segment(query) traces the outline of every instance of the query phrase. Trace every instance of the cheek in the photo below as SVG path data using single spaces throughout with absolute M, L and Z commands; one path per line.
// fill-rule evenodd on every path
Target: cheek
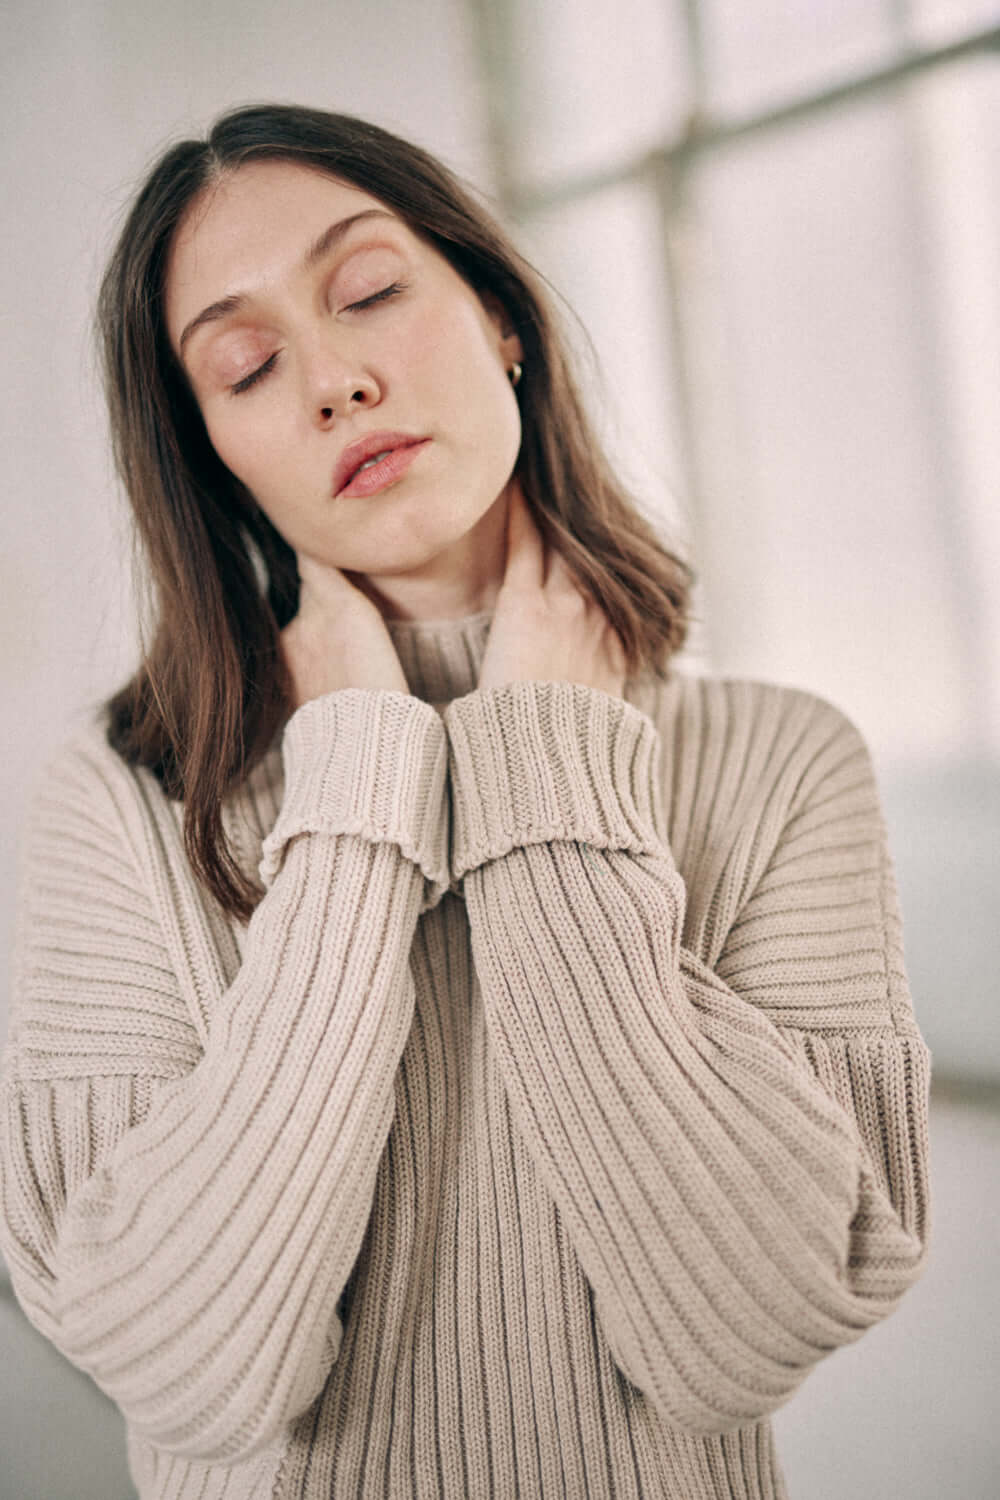
M 470 394 L 469 381 L 478 389 L 502 372 L 497 352 L 476 308 L 461 302 L 441 301 L 424 307 L 408 329 L 405 343 L 410 367 L 425 381 L 431 379 L 438 385 L 453 385 L 461 387 L 464 394 Z
M 268 452 L 274 447 L 268 440 L 267 424 L 262 421 L 243 420 L 238 412 L 217 414 L 206 420 L 206 429 L 213 447 L 221 460 L 238 477 L 253 490 L 261 478 L 266 478 Z
M 458 378 L 455 355 L 457 344 L 455 331 L 449 322 L 429 310 L 413 318 L 401 337 L 395 335 L 384 350 L 383 368 L 391 375 L 398 373 L 404 376 L 410 390 L 418 394 L 423 390 L 439 389 Z

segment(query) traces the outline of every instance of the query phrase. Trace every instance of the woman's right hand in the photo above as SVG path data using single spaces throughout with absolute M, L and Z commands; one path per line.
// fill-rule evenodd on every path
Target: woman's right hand
M 293 702 L 295 709 L 314 698 L 344 688 L 379 688 L 409 693 L 409 686 L 384 620 L 376 604 L 346 578 L 342 570 L 299 555 L 300 600 L 297 614 L 280 633 L 281 649 L 292 680 Z

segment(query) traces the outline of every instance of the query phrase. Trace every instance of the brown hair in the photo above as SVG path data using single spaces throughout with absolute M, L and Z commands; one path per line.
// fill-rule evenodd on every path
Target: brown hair
M 170 797 L 184 800 L 184 842 L 194 869 L 226 911 L 246 920 L 262 894 L 234 859 L 223 832 L 222 806 L 273 742 L 289 710 L 289 685 L 277 635 L 298 609 L 298 578 L 294 553 L 212 449 L 195 399 L 167 339 L 164 312 L 164 271 L 172 237 L 189 205 L 207 184 L 249 160 L 288 159 L 328 173 L 379 198 L 440 252 L 479 294 L 497 298 L 523 343 L 525 376 L 520 386 L 522 439 L 516 470 L 541 532 L 603 609 L 624 643 L 629 677 L 646 667 L 662 678 L 669 658 L 685 639 L 690 569 L 665 548 L 611 470 L 590 428 L 542 280 L 514 249 L 496 222 L 445 167 L 422 149 L 360 119 L 300 107 L 264 105 L 239 108 L 220 117 L 204 141 L 180 141 L 157 160 L 130 210 L 101 285 L 98 314 L 115 459 L 132 506 L 154 591 L 154 631 L 137 673 L 109 702 L 109 742 L 128 762 L 151 768 Z

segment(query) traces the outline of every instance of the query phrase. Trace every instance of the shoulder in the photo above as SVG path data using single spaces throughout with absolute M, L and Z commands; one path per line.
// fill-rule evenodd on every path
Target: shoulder
M 56 748 L 42 758 L 30 784 L 28 802 L 29 808 L 61 806 L 68 816 L 90 814 L 112 816 L 115 807 L 123 814 L 129 803 L 139 801 L 167 804 L 169 800 L 154 775 L 146 769 L 129 764 L 111 745 L 108 738 L 106 714 L 101 708 L 76 721 Z
M 829 767 L 842 758 L 868 758 L 867 746 L 856 724 L 842 708 L 824 697 L 803 689 L 757 679 L 706 675 L 676 671 L 665 683 L 655 685 L 647 709 L 667 747 L 674 755 L 693 756 L 719 764 L 764 757 L 773 769 L 780 763 L 794 763 L 804 773 L 813 761 Z
M 182 807 L 168 798 L 153 772 L 128 763 L 109 743 L 104 710 L 94 710 L 74 723 L 54 750 L 42 756 L 26 790 L 18 844 L 21 869 L 28 863 L 37 870 L 69 860 L 83 870 L 119 871 L 118 878 L 129 886 L 152 866 L 159 866 L 173 847 L 182 822 Z
M 875 826 L 878 812 L 878 794 L 870 754 L 858 727 L 840 707 L 819 695 L 797 688 L 754 679 L 675 673 L 654 691 L 646 709 L 659 733 L 662 750 L 661 779 L 667 823 L 674 841 L 693 850 L 715 844 L 725 848 L 750 839 L 762 849 L 778 842 L 800 818 L 823 817 L 822 808 L 837 804 Z
M 878 797 L 866 744 L 850 717 L 834 703 L 814 693 L 766 681 L 675 673 L 660 689 L 650 707 L 661 739 L 663 808 L 668 841 L 687 887 L 685 941 L 705 962 L 715 963 L 740 912 L 770 873 L 787 863 L 784 882 L 805 850 L 841 871 L 846 848 L 855 851 L 866 880 L 876 867 L 880 825 Z
M 661 687 L 660 696 L 663 706 L 685 726 L 703 720 L 709 723 L 754 726 L 761 730 L 791 723 L 804 727 L 814 726 L 819 733 L 847 732 L 857 734 L 857 729 L 845 711 L 829 699 L 808 690 L 761 679 L 706 674 L 677 670 Z
M 47 829 L 71 840 L 75 837 L 116 851 L 148 874 L 168 863 L 176 880 L 192 876 L 183 843 L 184 804 L 168 796 L 153 771 L 127 762 L 109 742 L 106 715 L 102 708 L 78 720 L 54 751 L 44 758 L 28 789 L 22 834 L 23 841 L 37 844 L 39 833 Z M 275 821 L 284 795 L 280 737 L 221 806 L 222 825 L 234 859 L 252 879 L 257 875 L 263 840 Z

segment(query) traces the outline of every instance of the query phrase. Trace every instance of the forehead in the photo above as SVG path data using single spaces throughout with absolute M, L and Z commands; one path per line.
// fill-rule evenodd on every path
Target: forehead
M 207 302 L 238 292 L 252 292 L 298 265 L 307 247 L 331 225 L 365 210 L 376 209 L 392 214 L 394 225 L 384 220 L 368 221 L 374 226 L 383 225 L 416 240 L 403 221 L 378 199 L 359 188 L 297 162 L 268 160 L 251 162 L 207 185 L 188 206 L 172 239 L 167 258 L 166 295 L 168 324 L 175 328 Z

